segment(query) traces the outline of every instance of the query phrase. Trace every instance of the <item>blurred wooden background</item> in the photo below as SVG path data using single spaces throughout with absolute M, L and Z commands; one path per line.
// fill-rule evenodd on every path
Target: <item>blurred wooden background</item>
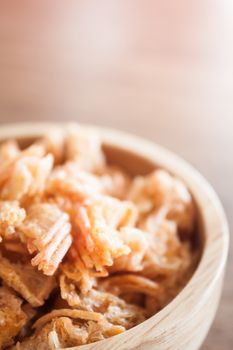
M 233 139 L 233 0 L 104 0 L 50 1 L 0 0 L 0 122 L 7 122 L 31 120 L 74 120 L 114 127 L 132 132 L 160 143 L 178 153 L 196 166 L 211 182 L 219 194 L 225 206 L 231 227 L 233 227 L 233 167 L 232 163 Z M 233 248 L 231 248 L 226 281 L 222 301 L 213 327 L 202 349 L 207 350 L 231 350 L 233 346 L 232 317 L 233 313 Z

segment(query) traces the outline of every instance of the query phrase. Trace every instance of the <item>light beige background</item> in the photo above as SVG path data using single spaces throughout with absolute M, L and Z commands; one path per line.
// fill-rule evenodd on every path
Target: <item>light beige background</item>
M 233 0 L 139 0 L 132 0 L 22 1 L 0 1 L 0 122 L 7 122 L 33 120 L 73 120 L 109 126 L 129 131 L 163 144 L 178 153 L 196 166 L 211 182 L 219 194 L 225 206 L 231 227 L 233 227 L 233 167 L 232 163 L 233 141 Z M 203 350 L 233 349 L 232 317 L 233 313 L 233 258 L 231 249 L 227 275 L 222 302 L 213 327 L 204 345 Z

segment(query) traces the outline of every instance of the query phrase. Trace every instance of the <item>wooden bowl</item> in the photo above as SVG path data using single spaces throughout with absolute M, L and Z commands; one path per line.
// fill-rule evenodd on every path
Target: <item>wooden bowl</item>
M 87 127 L 98 131 L 103 141 L 103 147 L 109 161 L 124 167 L 128 171 L 133 174 L 143 174 L 147 173 L 157 166 L 164 168 L 182 179 L 186 183 L 193 195 L 197 206 L 199 229 L 199 241 L 202 251 L 199 264 L 191 279 L 185 287 L 168 305 L 155 315 L 144 322 L 120 335 L 95 343 L 71 349 L 94 350 L 164 350 L 168 349 L 175 350 L 194 350 L 199 349 L 211 325 L 217 309 L 221 292 L 228 250 L 229 236 L 227 223 L 222 206 L 215 192 L 204 178 L 191 166 L 177 156 L 155 144 L 125 133 L 103 128 Z M 16 124 L 1 126 L 0 133 L 0 140 L 8 138 L 17 138 L 27 142 L 41 135 L 49 129 L 59 124 Z

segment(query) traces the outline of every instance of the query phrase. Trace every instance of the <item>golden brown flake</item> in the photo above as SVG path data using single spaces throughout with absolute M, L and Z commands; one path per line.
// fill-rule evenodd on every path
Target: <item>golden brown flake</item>
M 27 320 L 27 316 L 21 309 L 22 300 L 15 295 L 8 288 L 4 287 L 0 287 L 0 349 L 2 349 L 13 344 L 13 339 L 20 331 L 25 324 Z
M 45 300 L 48 298 L 51 292 L 54 288 L 56 284 L 54 278 L 50 278 L 39 272 L 34 268 L 33 268 L 29 262 L 21 263 L 13 263 L 8 260 L 0 255 L 0 278 L 10 287 L 11 287 L 33 306 L 36 307 L 43 305 Z

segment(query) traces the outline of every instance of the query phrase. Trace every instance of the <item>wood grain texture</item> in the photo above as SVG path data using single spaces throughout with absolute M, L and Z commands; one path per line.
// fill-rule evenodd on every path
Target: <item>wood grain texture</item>
M 144 350 L 155 348 L 159 350 L 198 350 L 206 336 L 214 318 L 222 288 L 222 282 L 224 275 L 229 243 L 229 234 L 226 219 L 220 202 L 214 191 L 204 178 L 192 167 L 172 153 L 154 144 L 133 136 L 108 129 L 90 128 L 99 133 L 102 141 L 108 151 L 108 157 L 118 165 L 120 160 L 122 166 L 127 167 L 134 173 L 143 173 L 148 166 L 158 166 L 166 169 L 180 178 L 187 184 L 197 205 L 198 214 L 202 223 L 201 228 L 203 240 L 203 250 L 199 264 L 193 276 L 184 289 L 179 293 L 177 297 L 157 314 L 139 325 L 120 335 L 92 344 L 82 346 L 82 350 L 129 350 L 133 349 Z M 2 126 L 0 133 L 0 139 L 11 138 L 31 138 L 43 135 L 50 128 L 55 128 L 55 124 L 14 124 L 10 126 Z
M 233 209 L 232 190 L 233 168 L 232 160 L 233 138 L 233 11 L 232 0 L 177 0 L 173 1 L 149 0 L 82 0 L 56 1 L 0 0 L 0 122 L 9 122 L 32 120 L 73 120 L 117 128 L 137 134 L 167 147 L 183 157 L 196 166 L 210 181 L 220 196 L 226 210 L 231 229 L 233 229 Z M 231 350 L 233 346 L 232 317 L 233 311 L 233 240 L 232 240 L 222 300 L 213 326 L 202 348 L 204 350 Z

